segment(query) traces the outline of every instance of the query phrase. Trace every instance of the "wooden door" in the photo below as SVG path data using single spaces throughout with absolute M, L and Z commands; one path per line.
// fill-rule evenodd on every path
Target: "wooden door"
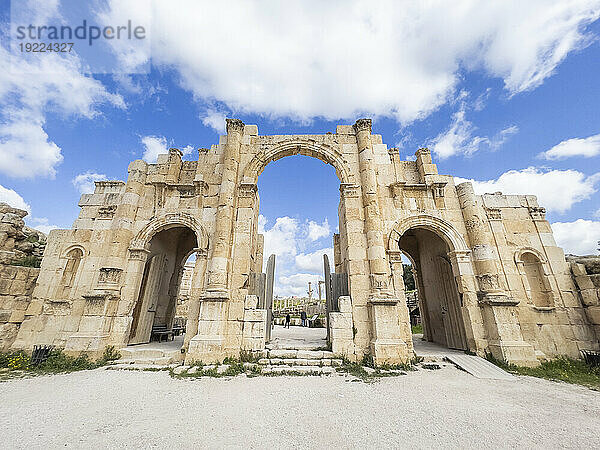
M 444 257 L 438 257 L 438 268 L 442 285 L 443 298 L 442 301 L 442 314 L 446 339 L 446 344 L 448 348 L 467 350 L 466 339 L 462 317 L 460 299 L 450 263 Z
M 153 322 L 156 309 L 157 296 L 160 291 L 166 259 L 165 255 L 157 255 L 151 259 L 147 268 L 140 292 L 138 303 L 136 307 L 137 311 L 134 311 L 134 322 L 132 325 L 132 335 L 129 343 L 132 344 L 146 343 L 150 341 Z

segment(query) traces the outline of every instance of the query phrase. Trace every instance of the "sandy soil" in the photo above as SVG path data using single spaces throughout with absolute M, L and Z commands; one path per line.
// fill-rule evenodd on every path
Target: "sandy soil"
M 297 377 L 176 380 L 164 373 L 98 370 L 0 382 L 0 424 L 2 448 L 97 448 L 101 447 L 222 448 L 310 448 L 339 447 L 343 448 L 470 447 L 600 448 L 600 393 L 576 386 L 524 377 L 511 381 L 479 380 L 451 366 L 435 371 L 420 370 L 401 377 L 384 379 L 370 385 L 339 375 L 328 377 Z

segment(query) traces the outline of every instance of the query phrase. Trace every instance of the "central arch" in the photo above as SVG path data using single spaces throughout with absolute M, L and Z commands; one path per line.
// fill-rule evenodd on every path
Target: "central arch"
M 250 186 L 258 193 L 259 178 L 269 164 L 289 156 L 306 157 L 319 160 L 330 166 L 335 170 L 337 185 L 336 193 L 339 201 L 337 219 L 340 220 L 341 199 L 339 185 L 351 185 L 354 178 L 351 174 L 349 166 L 341 153 L 333 146 L 300 137 L 273 144 L 268 144 L 260 146 L 258 151 L 242 169 L 241 186 Z M 279 322 L 293 309 L 292 322 L 296 322 L 295 313 L 299 314 L 302 320 L 298 319 L 298 326 L 307 326 L 309 318 L 316 314 L 320 320 L 315 322 L 325 324 L 321 314 L 328 318 L 330 312 L 328 307 L 321 309 L 327 302 L 322 305 L 313 304 L 314 300 L 309 293 L 309 300 L 292 307 L 282 307 L 282 302 L 276 303 L 278 312 L 286 311 L 283 315 L 272 320 L 281 326 Z M 292 326 L 292 334 L 288 331 L 282 332 L 283 328 L 275 327 L 273 339 L 286 339 L 287 345 L 297 345 L 292 343 L 298 340 L 298 345 L 303 344 L 296 334 L 297 328 Z M 325 326 L 310 331 L 311 339 L 315 339 L 315 343 L 323 339 L 322 345 L 326 345 L 326 332 L 322 337 L 320 331 L 325 330 Z M 316 290 L 320 288 L 326 277 L 322 272 L 312 286 Z M 258 217 L 260 200 L 257 194 L 252 204 L 255 208 L 254 217 Z M 345 231 L 340 222 L 340 234 L 344 235 Z M 271 333 L 267 333 L 266 337 L 267 341 L 271 337 Z M 256 225 L 251 232 L 257 233 Z M 265 305 L 274 305 L 266 300 Z M 327 289 L 323 289 L 323 294 L 327 297 L 326 293 Z M 332 241 L 329 246 L 336 247 Z M 271 255 L 264 254 L 265 259 Z M 265 292 L 269 292 L 268 284 Z M 343 286 L 347 286 L 347 279 Z M 272 285 L 269 291 L 273 292 Z M 272 317 L 270 312 L 267 317 Z
M 256 184 L 259 176 L 270 162 L 283 158 L 287 156 L 298 155 L 313 157 L 318 159 L 325 163 L 333 166 L 341 183 L 352 183 L 352 177 L 346 162 L 341 153 L 331 146 L 308 140 L 294 139 L 266 148 L 255 155 L 245 168 L 242 179 L 244 183 L 249 183 Z

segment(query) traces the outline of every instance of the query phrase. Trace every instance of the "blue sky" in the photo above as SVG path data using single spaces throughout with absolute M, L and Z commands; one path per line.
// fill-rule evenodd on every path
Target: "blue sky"
M 142 42 L 95 41 L 93 48 L 76 41 L 79 52 L 66 55 L 23 54 L 15 50 L 15 36 L 10 27 L 10 2 L 1 2 L 3 67 L 11 67 L 0 75 L 0 199 L 30 210 L 28 223 L 43 230 L 69 227 L 78 214 L 77 199 L 99 179 L 125 179 L 128 162 L 141 157 L 150 161 L 171 145 L 185 150 L 186 158 L 195 158 L 195 148 L 211 146 L 224 131 L 224 117 L 238 117 L 248 124 L 258 124 L 260 134 L 324 133 L 362 117 L 373 117 L 373 128 L 390 147 L 398 146 L 402 157 L 409 158 L 419 146 L 429 146 L 441 172 L 473 181 L 478 192 L 531 193 L 546 207 L 558 241 L 569 253 L 595 253 L 600 234 L 600 83 L 600 2 L 591 0 L 479 3 L 470 1 L 440 2 L 427 9 L 416 3 L 378 2 L 295 2 L 239 3 L 181 2 L 175 11 L 167 1 L 93 1 L 78 7 L 78 15 L 102 25 L 132 22 L 146 25 L 148 37 Z M 338 183 L 333 168 L 308 157 L 290 157 L 270 164 L 259 180 L 261 211 L 268 249 L 278 254 L 278 293 L 302 295 L 308 279 L 317 280 L 322 252 L 331 252 L 331 238 L 337 227 Z M 75 23 L 71 1 L 13 3 L 13 16 L 41 23 Z M 96 70 L 95 49 L 107 56 L 102 75 Z

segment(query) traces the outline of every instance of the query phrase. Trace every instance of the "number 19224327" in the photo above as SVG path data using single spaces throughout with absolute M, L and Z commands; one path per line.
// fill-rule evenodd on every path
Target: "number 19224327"
M 36 42 L 32 43 L 19 43 L 19 48 L 21 52 L 42 53 L 66 53 L 71 52 L 73 47 L 74 43 L 51 43 Z

